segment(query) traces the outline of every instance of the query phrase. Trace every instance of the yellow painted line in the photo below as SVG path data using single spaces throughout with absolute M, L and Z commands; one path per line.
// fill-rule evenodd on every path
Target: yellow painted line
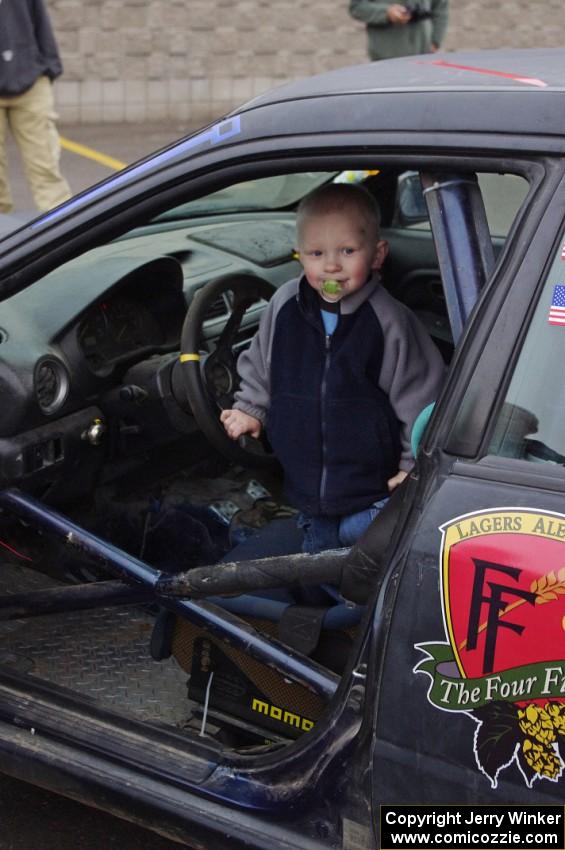
M 65 138 L 61 136 L 60 141 L 62 148 L 71 152 L 92 160 L 100 164 L 117 171 L 121 170 L 127 166 L 127 163 L 104 154 L 89 147 Z

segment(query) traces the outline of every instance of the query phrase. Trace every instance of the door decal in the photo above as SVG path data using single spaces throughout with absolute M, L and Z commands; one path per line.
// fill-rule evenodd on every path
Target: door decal
M 415 647 L 427 655 L 413 670 L 426 673 L 432 678 L 427 697 L 432 705 L 447 712 L 466 712 L 478 724 L 474 736 L 474 751 L 478 767 L 496 788 L 499 772 L 515 761 L 529 787 L 537 779 L 559 781 L 565 765 L 565 515 L 519 508 L 502 508 L 463 515 L 443 525 L 440 570 L 442 612 L 447 643 L 419 643 Z

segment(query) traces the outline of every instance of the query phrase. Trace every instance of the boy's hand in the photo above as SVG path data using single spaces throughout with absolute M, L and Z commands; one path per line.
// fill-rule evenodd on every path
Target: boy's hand
M 236 409 L 223 410 L 220 416 L 220 420 L 223 424 L 227 434 L 231 439 L 236 440 L 241 436 L 248 433 L 252 437 L 259 438 L 262 428 L 261 422 L 256 418 Z
M 387 484 L 389 492 L 392 493 L 406 478 L 408 474 L 405 470 L 399 470 L 392 478 L 388 480 Z

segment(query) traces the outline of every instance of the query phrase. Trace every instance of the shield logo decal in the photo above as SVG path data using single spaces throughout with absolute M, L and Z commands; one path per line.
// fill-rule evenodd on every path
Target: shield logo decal
M 516 760 L 528 786 L 536 779 L 558 781 L 563 772 L 565 751 L 565 515 L 522 509 L 502 508 L 461 516 L 442 526 L 441 573 L 442 608 L 447 643 L 416 645 L 427 656 L 414 669 L 431 677 L 428 699 L 436 707 L 446 711 L 466 712 L 478 723 L 473 744 L 477 764 L 495 788 L 500 770 Z

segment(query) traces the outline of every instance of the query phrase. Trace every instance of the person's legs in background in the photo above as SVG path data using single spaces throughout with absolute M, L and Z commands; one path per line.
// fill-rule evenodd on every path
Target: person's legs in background
M 0 213 L 8 213 L 12 211 L 13 207 L 13 202 L 8 178 L 7 167 L 7 152 L 6 147 L 7 137 L 8 116 L 7 116 L 9 105 L 8 99 L 0 97 Z
M 60 152 L 60 144 L 55 122 L 57 116 L 55 112 L 52 85 L 47 77 L 40 77 L 28 91 L 12 99 L 8 117 L 10 128 L 19 148 L 26 177 L 29 183 L 36 207 L 42 212 L 49 210 L 72 197 L 68 183 L 61 174 L 59 166 Z

